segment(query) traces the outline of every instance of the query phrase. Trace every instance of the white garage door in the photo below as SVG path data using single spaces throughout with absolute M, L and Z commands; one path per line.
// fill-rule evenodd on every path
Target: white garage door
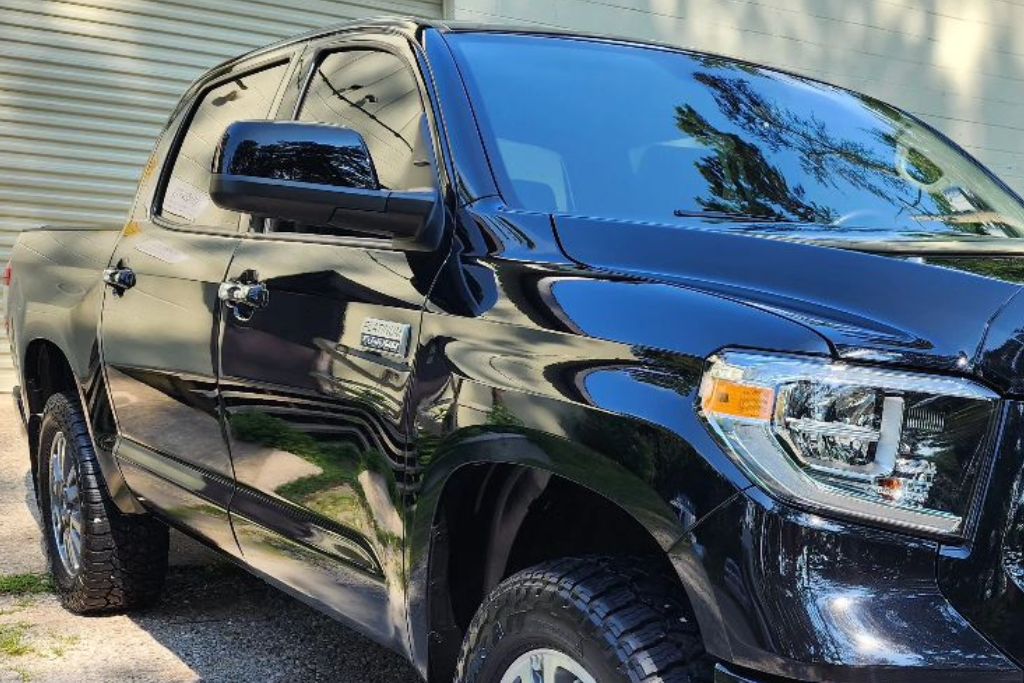
M 290 35 L 360 17 L 388 14 L 440 17 L 442 0 L 84 0 L 4 0 L 0 5 L 0 264 L 4 263 L 19 230 L 43 224 L 83 221 L 120 222 L 126 215 L 136 182 L 157 135 L 176 100 L 199 74 L 226 59 Z M 7 358 L 0 356 L 0 387 L 10 383 Z M 7 341 L 0 338 L 0 354 L 7 354 Z

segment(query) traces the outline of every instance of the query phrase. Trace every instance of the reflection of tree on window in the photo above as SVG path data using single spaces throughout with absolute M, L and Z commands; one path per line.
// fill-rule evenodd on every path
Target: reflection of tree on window
M 820 183 L 839 188 L 838 179 L 882 197 L 898 185 L 891 161 L 896 139 L 888 128 L 871 131 L 879 146 L 874 148 L 850 139 L 834 135 L 826 124 L 811 109 L 803 115 L 770 100 L 755 90 L 750 81 L 744 78 L 732 78 L 699 72 L 693 78 L 708 87 L 722 114 L 774 153 L 790 150 L 798 154 L 803 170 Z M 878 113 L 893 117 L 892 124 L 900 123 L 894 110 L 888 109 Z M 887 156 L 881 156 L 883 150 Z
M 717 159 L 705 159 L 697 164 L 715 198 L 697 197 L 698 203 L 707 209 L 767 218 L 826 223 L 839 223 L 860 217 L 857 210 L 841 218 L 834 209 L 805 203 L 803 186 L 786 187 L 785 176 L 767 161 L 762 150 L 777 154 L 795 154 L 804 173 L 818 184 L 849 194 L 852 189 L 864 191 L 893 206 L 892 220 L 904 213 L 917 222 L 940 221 L 956 225 L 961 232 L 989 234 L 991 225 L 1005 220 L 980 197 L 952 185 L 943 189 L 935 185 L 946 176 L 942 168 L 919 149 L 900 144 L 903 136 L 913 137 L 919 124 L 889 105 L 861 95 L 842 93 L 859 100 L 878 122 L 867 121 L 861 130 L 871 145 L 836 132 L 807 107 L 799 112 L 772 98 L 755 85 L 758 73 L 757 67 L 732 65 L 720 60 L 713 65 L 719 73 L 696 71 L 694 79 L 708 88 L 721 114 L 746 135 L 741 136 L 716 130 L 690 107 L 676 109 L 679 127 L 717 150 Z M 767 199 L 784 212 L 767 210 L 758 199 Z M 745 72 L 743 76 L 727 77 L 720 72 L 726 70 Z
M 694 163 L 707 182 L 707 188 L 713 197 L 696 197 L 697 203 L 706 210 L 762 219 L 830 223 L 835 219 L 829 209 L 804 200 L 804 190 L 800 185 L 790 188 L 782 173 L 768 162 L 758 148 L 735 134 L 719 131 L 691 107 L 677 107 L 677 124 L 680 129 L 714 152 Z

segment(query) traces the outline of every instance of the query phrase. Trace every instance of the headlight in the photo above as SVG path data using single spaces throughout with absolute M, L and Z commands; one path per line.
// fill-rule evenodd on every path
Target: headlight
M 761 487 L 780 500 L 832 512 L 944 535 L 960 534 L 974 493 L 998 396 L 969 380 L 858 366 L 813 359 L 746 352 L 725 352 L 711 359 L 700 388 L 701 413 L 724 444 L 728 453 Z

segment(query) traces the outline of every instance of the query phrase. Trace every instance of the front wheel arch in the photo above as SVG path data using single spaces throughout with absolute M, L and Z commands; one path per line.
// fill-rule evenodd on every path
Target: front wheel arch
M 689 592 L 653 534 L 635 516 L 608 497 L 549 470 L 509 463 L 481 462 L 462 465 L 449 474 L 439 496 L 430 532 L 427 573 L 427 629 L 430 633 L 427 656 L 430 680 L 450 680 L 465 632 L 480 605 L 495 586 L 513 574 L 528 567 L 570 556 L 599 556 L 639 559 L 674 585 L 683 603 L 689 604 Z

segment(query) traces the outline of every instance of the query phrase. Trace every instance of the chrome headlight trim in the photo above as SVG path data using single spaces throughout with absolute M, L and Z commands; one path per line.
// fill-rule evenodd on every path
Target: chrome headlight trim
M 818 511 L 945 537 L 962 536 L 984 448 L 996 411 L 998 395 L 976 382 L 962 378 L 851 364 L 828 359 L 736 350 L 722 352 L 710 358 L 701 383 L 699 413 L 730 457 L 760 488 L 781 501 Z M 965 470 L 959 484 L 970 491 L 965 501 L 962 491 L 941 491 L 934 487 L 953 487 L 950 471 L 959 465 Z M 828 419 L 793 414 L 817 410 Z

